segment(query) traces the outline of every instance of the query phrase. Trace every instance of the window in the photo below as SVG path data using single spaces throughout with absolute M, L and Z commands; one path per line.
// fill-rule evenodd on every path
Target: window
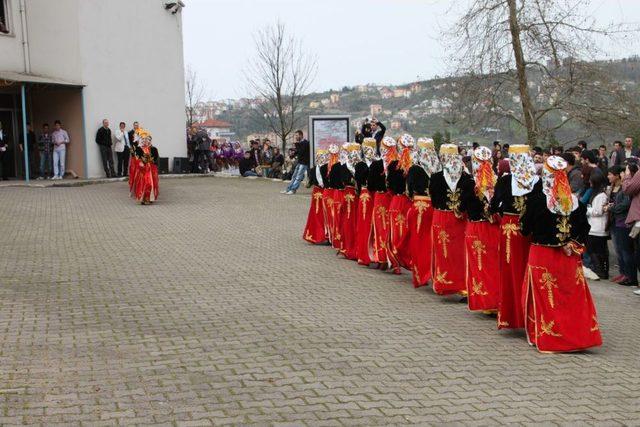
M 7 34 L 11 31 L 9 31 L 8 18 L 8 8 L 6 2 L 6 0 L 0 0 L 0 34 Z

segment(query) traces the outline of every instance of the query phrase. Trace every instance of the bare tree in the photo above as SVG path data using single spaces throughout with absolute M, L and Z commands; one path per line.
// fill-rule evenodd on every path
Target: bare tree
M 197 113 L 197 106 L 204 100 L 206 92 L 206 86 L 199 80 L 197 72 L 188 66 L 185 74 L 185 108 L 187 120 L 187 128 L 193 125 L 195 117 Z
M 303 99 L 316 74 L 317 66 L 315 57 L 305 52 L 300 41 L 288 33 L 285 24 L 278 22 L 259 31 L 254 35 L 256 55 L 245 71 L 245 75 L 249 88 L 260 99 L 259 108 L 268 126 L 281 140 L 283 153 L 286 147 L 287 137 L 298 127 Z
M 480 106 L 468 118 L 481 117 L 486 120 L 506 119 L 517 123 L 526 129 L 528 143 L 533 146 L 541 139 L 547 138 L 567 124 L 575 123 L 594 130 L 613 125 L 620 126 L 634 121 L 635 102 L 620 83 L 608 76 L 606 71 L 593 60 L 603 52 L 600 47 L 603 41 L 609 42 L 636 33 L 637 29 L 625 24 L 599 26 L 594 18 L 583 12 L 590 10 L 591 0 L 472 0 L 455 27 L 443 34 L 453 50 L 454 66 L 458 75 L 467 78 L 470 89 L 464 93 L 473 97 L 464 104 Z

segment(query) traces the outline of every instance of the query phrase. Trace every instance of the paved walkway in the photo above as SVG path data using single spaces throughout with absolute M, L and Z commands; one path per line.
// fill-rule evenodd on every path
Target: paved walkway
M 288 423 L 294 425 L 481 424 L 518 423 L 640 425 L 640 299 L 624 288 L 608 283 L 592 284 L 605 345 L 584 354 L 544 355 L 529 347 L 521 333 L 496 331 L 494 320 L 467 311 L 464 305 L 434 295 L 430 289 L 412 290 L 409 275 L 396 276 L 364 268 L 337 257 L 330 248 L 309 246 L 300 239 L 309 201 L 308 194 L 289 197 L 278 194 L 283 185 L 263 180 L 210 178 L 163 180 L 160 201 L 154 206 L 137 206 L 127 196 L 127 184 L 121 182 L 73 188 L 0 188 L 0 424 L 99 425 L 162 423 L 183 425 Z

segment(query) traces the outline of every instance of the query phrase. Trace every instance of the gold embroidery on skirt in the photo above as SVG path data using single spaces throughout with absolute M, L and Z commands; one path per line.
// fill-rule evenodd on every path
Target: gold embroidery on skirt
M 367 193 L 365 193 L 360 195 L 360 199 L 362 204 L 362 214 L 363 220 L 366 219 L 366 210 L 367 202 L 370 200 L 371 196 Z
M 486 246 L 479 240 L 474 240 L 472 244 L 472 249 L 475 253 L 477 257 L 477 262 L 479 271 L 482 271 L 482 255 L 487 253 L 486 252 Z
M 395 219 L 395 222 L 398 227 L 399 227 L 399 232 L 401 238 L 403 233 L 403 228 L 405 224 L 406 221 L 404 215 L 400 214 L 398 214 Z
M 443 249 L 443 255 L 445 259 L 449 256 L 448 255 L 447 246 L 450 240 L 448 233 L 444 230 L 440 230 L 438 234 L 438 241 L 442 247 Z
M 417 223 L 416 232 L 419 232 L 421 226 L 422 218 L 423 213 L 425 209 L 429 207 L 428 203 L 424 201 L 418 201 L 414 203 L 414 205 L 418 211 Z
M 485 296 L 489 293 L 485 291 L 484 288 L 482 281 L 478 281 L 477 282 L 475 278 L 472 278 L 472 295 L 474 295 Z
M 322 193 L 320 192 L 316 193 L 315 193 L 313 197 L 315 202 L 315 213 L 318 214 L 319 210 L 320 202 L 322 198 Z
M 436 273 L 435 282 L 438 282 L 446 285 L 454 283 L 453 282 L 449 280 L 448 281 L 446 277 L 448 273 L 449 272 L 442 272 L 439 270 L 437 270 Z
M 562 335 L 553 331 L 553 327 L 555 326 L 555 322 L 556 321 L 552 320 L 547 323 L 544 320 L 544 318 L 541 314 L 540 325 L 540 332 L 537 337 L 541 337 L 543 335 L 547 335 L 557 337 L 561 337 Z
M 505 247 L 506 261 L 508 263 L 510 263 L 511 253 L 511 236 L 516 235 L 519 230 L 519 225 L 512 223 L 507 223 L 502 226 L 503 232 L 504 237 L 505 235 L 506 243 Z

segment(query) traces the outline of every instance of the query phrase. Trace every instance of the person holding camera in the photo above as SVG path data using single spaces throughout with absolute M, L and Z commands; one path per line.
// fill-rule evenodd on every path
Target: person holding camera
M 380 144 L 385 135 L 386 131 L 386 127 L 380 122 L 375 118 L 371 120 L 371 137 L 376 140 L 376 154 L 380 155 Z

